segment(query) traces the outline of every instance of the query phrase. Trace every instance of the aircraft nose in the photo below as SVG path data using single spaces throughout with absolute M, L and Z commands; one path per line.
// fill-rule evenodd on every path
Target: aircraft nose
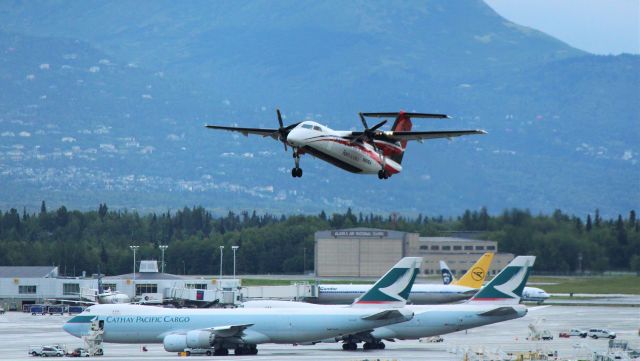
M 300 146 L 302 138 L 301 136 L 301 132 L 297 129 L 294 128 L 294 129 L 289 132 L 287 136 L 287 141 L 290 145 L 295 146 Z
M 74 336 L 79 338 L 89 333 L 90 323 L 81 322 L 77 322 L 79 315 L 70 320 L 65 323 L 62 327 L 64 331 Z

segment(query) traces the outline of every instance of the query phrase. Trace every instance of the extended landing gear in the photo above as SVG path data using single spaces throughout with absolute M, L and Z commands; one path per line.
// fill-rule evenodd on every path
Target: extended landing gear
M 235 348 L 234 353 L 236 355 L 255 355 L 258 353 L 257 346 L 255 345 L 245 345 L 243 346 L 239 346 Z
M 292 177 L 296 178 L 297 176 L 298 178 L 302 177 L 303 172 L 301 168 L 299 166 L 300 159 L 300 155 L 297 150 L 297 149 L 294 148 L 293 155 L 295 163 L 295 167 L 291 170 Z
M 217 348 L 216 350 L 215 348 L 214 355 L 217 356 L 225 356 L 229 354 L 229 352 L 227 348 Z
M 381 179 L 388 179 L 390 176 L 388 172 L 385 170 L 383 169 L 378 172 L 378 178 Z
M 344 342 L 342 346 L 343 350 L 348 351 L 353 351 L 357 350 L 357 344 L 353 342 Z
M 363 344 L 363 348 L 364 350 L 379 349 L 383 349 L 385 348 L 385 344 L 383 342 L 379 341 L 375 342 L 366 342 Z

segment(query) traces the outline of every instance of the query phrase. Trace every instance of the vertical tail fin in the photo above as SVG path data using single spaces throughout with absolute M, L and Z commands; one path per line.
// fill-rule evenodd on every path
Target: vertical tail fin
M 399 112 L 391 129 L 393 131 L 411 131 L 412 127 L 412 123 L 410 118 L 408 114 L 403 111 Z M 408 141 L 404 140 L 400 142 L 401 152 L 396 153 L 390 156 L 392 160 L 399 164 L 401 164 L 405 150 L 406 150 L 407 142 Z
M 401 307 L 405 305 L 416 277 L 420 269 L 422 261 L 422 257 L 406 257 L 401 259 L 398 263 L 376 282 L 371 289 L 355 300 L 352 306 L 375 305 L 380 305 Z
M 513 260 L 495 277 L 475 295 L 468 302 L 473 303 L 489 301 L 493 303 L 506 304 L 515 304 L 519 303 L 525 286 L 532 268 L 535 261 L 535 256 L 518 256 Z
M 454 280 L 452 283 L 456 285 L 464 286 L 478 289 L 482 287 L 484 281 L 489 270 L 490 265 L 492 261 L 494 254 L 493 252 L 485 252 L 476 263 L 458 280 Z
M 455 277 L 452 273 L 445 261 L 441 260 L 439 262 L 440 266 L 443 283 L 445 285 L 451 284 L 457 282 L 456 278 Z

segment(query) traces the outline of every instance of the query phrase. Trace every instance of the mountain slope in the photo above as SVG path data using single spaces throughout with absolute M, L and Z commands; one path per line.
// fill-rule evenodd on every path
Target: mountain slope
M 636 207 L 640 199 L 638 153 L 640 101 L 640 56 L 601 57 L 585 54 L 539 32 L 506 21 L 481 2 L 409 1 L 389 7 L 372 2 L 194 2 L 187 6 L 170 2 L 110 2 L 0 2 L 0 80 L 1 181 L 8 185 L 0 191 L 3 206 L 38 205 L 41 199 L 87 208 L 106 200 L 110 205 L 143 209 L 162 209 L 196 203 L 223 211 L 228 208 L 256 208 L 275 212 L 341 210 L 348 205 L 359 210 L 423 212 L 450 214 L 486 205 L 495 210 L 513 206 L 549 211 L 557 207 L 581 214 L 599 207 L 604 214 L 615 214 Z M 388 181 L 348 174 L 307 156 L 302 159 L 305 177 L 295 181 L 288 174 L 293 162 L 277 142 L 203 130 L 203 122 L 273 127 L 276 123 L 274 108 L 280 106 L 290 123 L 310 116 L 334 128 L 358 129 L 357 111 L 394 111 L 401 109 L 453 114 L 453 121 L 415 121 L 416 129 L 485 128 L 487 136 L 411 144 L 403 163 L 404 173 Z

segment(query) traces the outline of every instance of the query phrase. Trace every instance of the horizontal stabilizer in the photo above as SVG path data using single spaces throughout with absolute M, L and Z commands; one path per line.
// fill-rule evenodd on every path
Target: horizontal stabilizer
M 249 327 L 253 326 L 253 324 L 243 324 L 239 325 L 233 325 L 219 326 L 211 328 L 206 329 L 217 336 L 223 338 L 227 337 L 231 337 L 240 335 L 243 331 Z
M 410 118 L 435 118 L 437 119 L 450 118 L 448 115 L 442 114 L 420 113 L 398 112 L 381 112 L 377 113 L 362 113 L 363 116 L 368 117 L 386 118 L 389 117 L 396 117 L 401 114 Z
M 506 307 L 499 307 L 486 312 L 480 313 L 479 316 L 505 316 L 510 315 L 517 314 L 517 311 L 512 307 L 504 306 Z

